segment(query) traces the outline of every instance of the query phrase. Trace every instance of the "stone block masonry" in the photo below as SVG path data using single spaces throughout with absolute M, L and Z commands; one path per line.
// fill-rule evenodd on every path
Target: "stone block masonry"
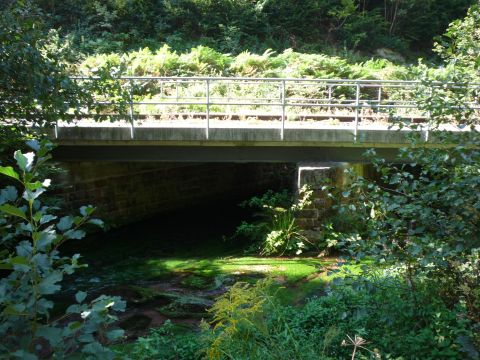
M 315 237 L 315 231 L 318 231 L 325 218 L 330 214 L 333 203 L 322 190 L 322 186 L 327 185 L 332 185 L 336 187 L 342 188 L 346 186 L 348 180 L 344 170 L 351 168 L 358 174 L 364 176 L 371 176 L 371 169 L 369 165 L 361 163 L 327 162 L 329 163 L 306 163 L 297 165 L 297 189 L 301 189 L 305 185 L 309 186 L 313 191 L 312 204 L 297 214 L 297 222 L 307 233 L 307 237 Z
M 81 205 L 92 204 L 98 208 L 98 215 L 113 227 L 136 222 L 162 213 L 205 204 L 213 204 L 228 201 L 242 201 L 253 195 L 260 194 L 269 189 L 278 190 L 282 188 L 293 188 L 295 164 L 239 163 L 177 163 L 115 162 L 65 162 L 60 165 L 67 171 L 59 179 L 62 186 L 55 192 L 64 199 L 69 211 L 76 211 Z

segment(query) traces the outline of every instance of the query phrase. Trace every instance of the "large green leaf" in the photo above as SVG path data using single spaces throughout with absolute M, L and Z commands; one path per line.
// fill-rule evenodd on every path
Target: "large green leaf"
M 87 295 L 87 293 L 82 291 L 80 291 L 75 294 L 75 298 L 78 303 L 82 303 L 85 299 Z
M 1 190 L 0 193 L 0 205 L 6 202 L 12 202 L 16 200 L 18 196 L 18 193 L 15 187 L 13 186 L 7 186 L 7 187 Z
M 95 207 L 94 207 L 90 205 L 86 206 L 82 206 L 80 209 L 80 214 L 83 216 L 89 216 L 95 211 Z
M 14 152 L 14 157 L 17 162 L 18 167 L 23 171 L 26 171 L 29 163 L 29 159 L 19 150 L 18 150 Z
M 64 233 L 64 236 L 68 239 L 75 239 L 79 240 L 85 237 L 86 234 L 85 231 L 81 230 L 75 230 L 71 229 Z
M 23 196 L 24 199 L 30 202 L 32 202 L 45 192 L 45 190 L 44 188 L 40 188 L 34 191 L 31 191 L 27 189 L 24 191 Z
M 8 204 L 4 204 L 0 206 L 0 212 L 3 212 L 9 215 L 16 216 L 21 218 L 27 220 L 27 217 L 24 211 L 21 209 L 12 205 Z
M 60 290 L 62 288 L 58 284 L 63 278 L 62 272 L 56 271 L 50 274 L 41 281 L 39 285 L 39 290 L 40 294 L 47 295 L 53 294 Z
M 65 216 L 61 218 L 57 225 L 57 227 L 60 231 L 64 232 L 70 229 L 71 229 L 72 225 L 73 225 L 74 221 L 72 216 Z
M 50 345 L 55 346 L 61 341 L 62 341 L 62 329 L 51 326 L 49 326 L 41 325 L 37 330 L 36 334 L 35 335 L 39 337 L 42 337 L 49 341 Z
M 94 219 L 90 219 L 87 223 L 95 225 L 101 228 L 105 227 L 104 226 L 104 222 L 102 220 L 95 218 Z
M 56 233 L 51 231 L 43 231 L 35 233 L 34 234 L 34 239 L 39 250 L 43 251 L 49 247 L 54 241 L 56 238 Z
M 10 166 L 6 167 L 0 166 L 0 173 L 15 179 L 19 180 L 19 174 Z

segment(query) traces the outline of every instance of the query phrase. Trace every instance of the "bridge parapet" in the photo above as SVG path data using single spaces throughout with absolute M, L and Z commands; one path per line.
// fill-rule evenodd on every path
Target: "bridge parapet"
M 119 120 L 130 126 L 130 137 L 135 138 L 135 132 L 144 127 L 151 128 L 164 127 L 198 127 L 205 131 L 205 139 L 210 139 L 216 128 L 249 127 L 274 127 L 278 129 L 280 140 L 285 139 L 287 129 L 299 127 L 307 128 L 326 127 L 337 125 L 347 126 L 352 130 L 355 141 L 362 127 L 390 126 L 392 119 L 402 119 L 414 122 L 421 122 L 428 118 L 428 112 L 419 108 L 417 103 L 422 94 L 427 93 L 432 94 L 436 91 L 448 92 L 460 88 L 468 89 L 470 96 L 466 96 L 464 105 L 478 111 L 480 107 L 478 103 L 480 84 L 430 83 L 426 84 L 419 81 L 331 79 L 242 78 L 220 77 L 122 77 L 112 80 L 111 88 L 115 89 L 114 94 L 96 94 L 98 111 L 94 115 L 84 111 L 84 118 Z M 95 78 L 74 78 L 80 82 L 100 81 Z
M 359 160 L 364 148 L 396 149 L 408 143 L 407 134 L 413 130 L 397 129 L 393 118 L 416 123 L 426 146 L 434 146 L 438 143 L 428 127 L 428 114 L 417 108 L 417 91 L 425 91 L 425 85 L 417 81 L 381 81 L 375 80 L 244 78 L 125 77 L 112 80 L 117 90 L 116 95 L 96 95 L 100 112 L 95 114 L 84 112 L 83 118 L 70 122 L 59 122 L 49 135 L 61 146 L 57 154 L 64 160 L 122 160 L 143 161 L 190 161 L 220 161 L 280 161 L 279 156 L 285 156 L 285 161 L 346 161 Z M 478 111 L 478 84 L 470 84 L 471 98 L 466 99 L 465 105 Z M 444 91 L 460 85 L 432 83 L 428 91 Z M 464 131 L 453 122 L 443 128 L 453 131 Z M 96 81 L 96 78 L 75 78 L 79 82 Z

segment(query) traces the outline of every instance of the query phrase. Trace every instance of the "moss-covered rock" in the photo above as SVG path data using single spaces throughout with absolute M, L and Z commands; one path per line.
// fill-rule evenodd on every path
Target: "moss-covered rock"
M 157 308 L 160 313 L 168 317 L 173 318 L 202 318 L 207 316 L 207 309 L 213 304 L 212 300 L 190 295 L 171 294 L 172 298 L 176 297 L 175 300 L 168 304 Z
M 190 289 L 207 289 L 211 288 L 214 284 L 215 283 L 213 278 L 211 277 L 200 276 L 194 275 L 189 275 L 181 280 L 180 283 L 183 286 Z

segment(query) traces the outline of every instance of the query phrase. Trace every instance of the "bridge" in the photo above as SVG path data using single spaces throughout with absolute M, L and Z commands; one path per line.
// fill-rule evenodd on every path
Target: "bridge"
M 302 161 L 359 161 L 364 148 L 375 147 L 382 156 L 393 158 L 398 148 L 406 144 L 409 130 L 398 130 L 393 119 L 417 123 L 426 144 L 435 145 L 435 137 L 431 135 L 426 121 L 429 115 L 417 107 L 418 95 L 453 89 L 460 85 L 409 81 L 327 79 L 239 78 L 209 77 L 122 77 L 111 81 L 116 94 L 97 94 L 97 104 L 102 110 L 94 114 L 86 113 L 80 121 L 58 123 L 50 135 L 59 145 L 55 155 L 60 160 L 157 161 L 202 161 L 214 162 L 237 161 L 295 162 Z M 474 93 L 467 105 L 478 111 L 478 84 L 469 84 Z M 93 82 L 96 78 L 74 78 L 79 82 Z M 448 130 L 461 131 L 457 126 L 449 125 Z
M 95 94 L 99 111 L 90 113 L 85 109 L 79 109 L 83 116 L 72 122 L 59 122 L 49 135 L 59 144 L 53 156 L 69 170 L 65 175 L 70 177 L 61 188 L 68 203 L 74 208 L 87 203 L 98 204 L 101 215 L 112 223 L 123 224 L 166 211 L 225 200 L 236 202 L 269 189 L 298 188 L 306 183 L 316 190 L 314 204 L 299 221 L 308 229 L 316 229 L 326 206 L 319 187 L 326 177 L 343 186 L 344 168 L 353 166 L 368 177 L 368 168 L 363 162 L 362 153 L 373 146 L 379 155 L 394 160 L 398 148 L 406 144 L 409 131 L 396 127 L 395 119 L 417 124 L 425 146 L 437 146 L 435 135 L 428 127 L 428 113 L 417 107 L 418 96 L 450 91 L 456 84 L 427 84 L 411 81 L 223 78 L 198 78 L 126 77 L 111 80 L 112 94 Z M 473 95 L 466 105 L 478 111 L 478 85 L 469 85 Z M 464 131 L 452 123 L 444 128 L 454 131 Z M 76 78 L 80 82 L 94 82 L 94 78 Z

